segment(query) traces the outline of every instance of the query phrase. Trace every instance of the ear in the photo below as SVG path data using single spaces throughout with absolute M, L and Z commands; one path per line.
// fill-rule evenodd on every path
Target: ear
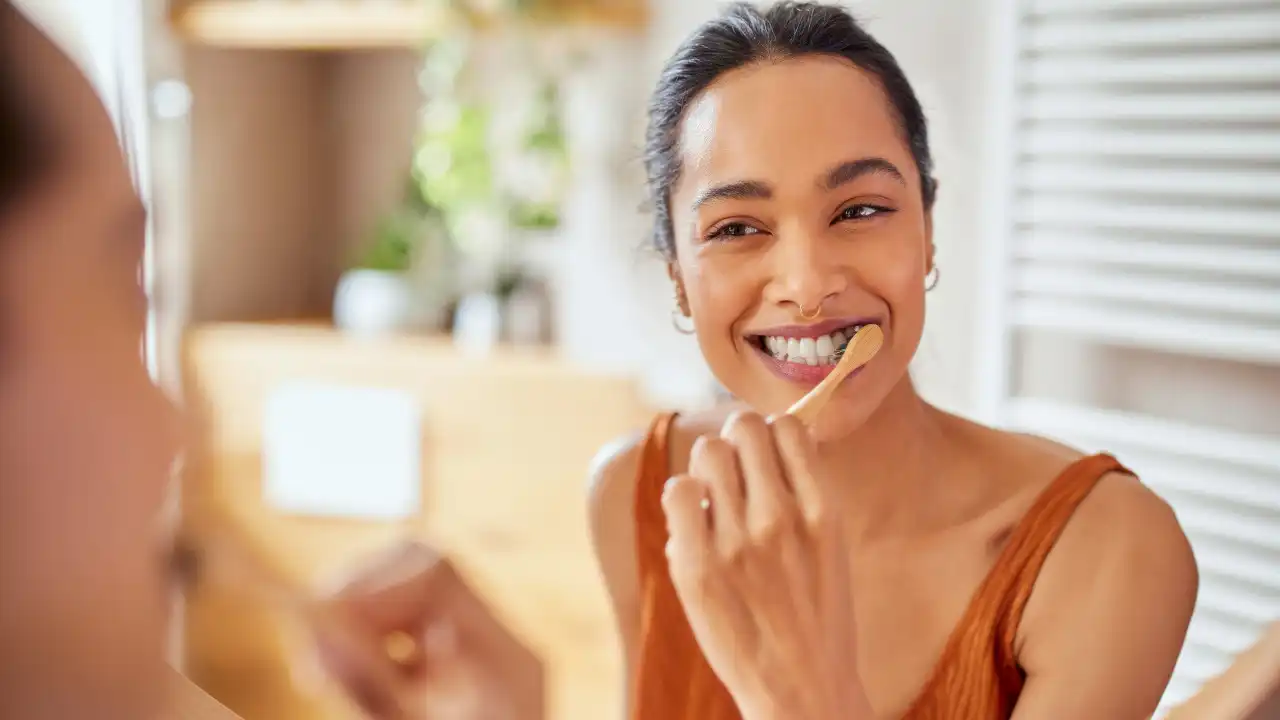
M 667 265 L 668 276 L 672 283 L 674 288 L 676 301 L 679 312 L 686 317 L 690 317 L 691 313 L 682 277 L 677 264 L 675 261 L 669 261 Z

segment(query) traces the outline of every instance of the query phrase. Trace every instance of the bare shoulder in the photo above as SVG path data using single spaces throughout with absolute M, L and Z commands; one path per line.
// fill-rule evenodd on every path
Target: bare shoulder
M 1115 471 L 1104 476 L 1076 510 L 1044 564 L 1019 627 L 1019 658 L 1030 676 L 1040 676 L 1041 697 L 1057 693 L 1053 688 L 1095 687 L 1094 698 L 1110 698 L 1108 706 L 1090 705 L 1090 715 L 1112 717 L 1132 716 L 1153 710 L 1172 672 L 1188 629 L 1198 590 L 1198 572 L 1192 549 L 1171 506 L 1135 477 Z
M 1112 472 L 1104 476 L 1076 510 L 1046 563 L 1042 577 L 1051 588 L 1059 577 L 1069 582 L 1086 577 L 1099 578 L 1098 570 L 1110 569 L 1116 576 L 1110 580 L 1124 585 L 1116 590 L 1127 591 L 1139 590 L 1142 583 L 1162 583 L 1162 591 L 1185 590 L 1194 601 L 1197 572 L 1190 544 L 1171 506 L 1132 474 Z
M 608 510 L 617 510 L 618 500 L 627 497 L 639 469 L 645 438 L 644 431 L 637 430 L 612 440 L 600 448 L 591 461 L 589 472 L 588 497 L 593 520 L 601 510 L 607 515 L 613 514 Z
M 634 507 L 634 488 L 643 452 L 644 432 L 637 431 L 611 441 L 599 450 L 591 463 L 588 491 L 588 512 L 591 541 L 602 580 L 612 606 L 628 669 L 633 666 L 641 620 L 638 560 L 636 554 Z
M 1165 606 L 1186 607 L 1188 615 L 1197 591 L 1198 575 L 1190 544 L 1171 506 L 1133 474 L 1116 471 L 1103 476 L 1076 509 L 1045 562 L 1027 610 L 1027 624 L 1033 625 L 1040 610 L 1050 610 L 1051 614 L 1076 599 L 1075 594 L 1085 591 L 1104 592 L 1131 598 L 1142 592 L 1158 594 Z M 1045 462 L 1065 466 L 1084 457 L 1079 451 L 1042 438 L 1022 436 L 1044 454 Z
M 693 445 L 697 438 L 704 435 L 718 435 L 724 425 L 735 412 L 749 409 L 742 403 L 727 403 L 700 412 L 683 414 L 677 418 L 673 426 L 670 438 L 671 462 L 671 474 L 686 472 Z
M 592 541 L 607 581 L 613 575 L 618 564 L 634 564 L 634 559 L 628 560 L 634 553 L 634 488 L 641 461 L 645 436 L 642 431 L 636 431 L 613 440 L 602 447 L 593 458 L 589 472 L 588 509 Z
M 637 431 L 618 438 L 606 444 L 598 451 L 591 464 L 588 493 L 593 535 L 599 538 L 599 534 L 616 534 L 619 528 L 625 527 L 629 533 L 634 531 L 634 504 L 635 486 L 643 456 L 645 433 Z M 683 472 L 692 444 L 699 435 L 717 432 L 736 406 L 728 405 L 696 413 L 683 414 L 677 417 L 671 429 L 670 461 L 672 474 Z
M 637 431 L 611 441 L 599 450 L 591 463 L 588 491 L 588 510 L 591 539 L 601 575 L 613 606 L 628 664 L 634 663 L 639 640 L 641 607 L 636 536 L 636 490 L 645 448 L 646 433 Z M 672 473 L 683 471 L 692 444 L 697 435 L 719 430 L 715 417 L 727 417 L 729 410 L 680 415 L 671 429 L 671 449 Z

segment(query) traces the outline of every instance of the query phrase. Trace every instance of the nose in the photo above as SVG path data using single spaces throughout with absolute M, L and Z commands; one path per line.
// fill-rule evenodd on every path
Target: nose
M 796 232 L 780 239 L 773 245 L 771 277 L 764 294 L 765 300 L 803 315 L 819 312 L 824 304 L 847 290 L 849 279 L 835 252 L 828 248 L 820 237 Z

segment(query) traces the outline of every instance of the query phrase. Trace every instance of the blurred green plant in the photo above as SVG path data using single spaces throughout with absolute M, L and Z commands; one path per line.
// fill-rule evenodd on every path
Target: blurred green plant
M 468 0 L 447 0 L 461 21 L 459 29 L 427 45 L 419 80 L 427 100 L 421 115 L 406 191 L 400 205 L 379 218 L 356 264 L 359 268 L 395 272 L 409 271 L 430 227 L 442 223 L 448 234 L 457 237 L 461 219 L 474 210 L 502 215 L 514 229 L 552 230 L 560 224 L 558 193 L 531 193 L 543 197 L 520 197 L 517 193 L 503 192 L 497 187 L 491 133 L 493 108 L 482 99 L 469 96 L 463 86 L 472 50 L 473 24 L 479 21 L 478 5 L 497 10 L 498 14 L 520 22 L 539 10 L 539 0 L 504 0 L 477 4 Z M 544 77 L 519 148 L 554 177 L 568 163 L 558 84 L 554 78 Z
M 407 272 L 411 269 L 429 230 L 428 220 L 439 212 L 422 198 L 416 178 L 408 178 L 402 201 L 392 210 L 379 218 L 372 231 L 371 236 L 355 266 L 362 269 L 401 273 Z
M 493 203 L 494 178 L 489 146 L 490 110 L 482 104 L 460 102 L 446 98 L 438 98 L 425 112 L 413 165 L 422 198 L 428 205 L 437 208 L 447 216 L 456 216 L 469 209 Z
M 565 135 L 561 114 L 559 85 L 553 79 L 544 79 L 529 119 L 529 123 L 522 145 L 522 151 L 541 166 L 548 182 L 559 185 L 566 168 L 568 159 Z M 543 198 L 517 197 L 511 199 L 508 215 L 509 224 L 517 228 L 535 230 L 551 230 L 560 225 L 560 207 L 558 186 L 547 196 L 544 192 Z
M 373 237 L 356 267 L 363 269 L 400 273 L 408 271 L 411 266 L 417 239 L 414 237 L 412 227 L 406 222 L 402 214 L 394 213 L 382 217 L 373 230 Z

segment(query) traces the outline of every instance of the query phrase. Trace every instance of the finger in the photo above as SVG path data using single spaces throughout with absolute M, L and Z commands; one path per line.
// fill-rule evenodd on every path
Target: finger
M 661 501 L 666 518 L 669 537 L 667 548 L 668 561 L 673 577 L 681 587 L 685 585 L 683 581 L 692 578 L 703 571 L 708 555 L 712 550 L 713 541 L 704 502 L 708 497 L 707 487 L 703 482 L 688 475 L 678 475 L 668 480 L 664 488 Z
M 379 646 L 360 633 L 343 627 L 336 617 L 316 616 L 312 621 L 316 629 L 316 650 L 320 666 L 341 685 L 348 695 L 369 716 L 378 720 L 398 720 L 404 717 L 404 700 L 409 687 L 400 674 L 401 670 L 381 650 Z
M 802 516 L 810 523 L 823 521 L 827 513 L 824 491 L 816 478 L 817 461 L 811 437 L 801 421 L 789 414 L 770 418 L 769 423 L 772 428 L 774 440 L 782 466 L 794 494 Z
M 455 576 L 447 560 L 431 546 L 415 541 L 407 541 L 361 563 L 355 573 L 349 573 L 331 586 L 337 588 L 320 594 L 327 602 L 338 605 L 372 629 L 385 633 L 401 631 L 415 637 L 421 634 L 425 626 L 425 612 L 427 605 L 449 591 Z
M 710 522 L 717 547 L 727 556 L 737 552 L 745 540 L 745 495 L 736 450 L 727 442 L 719 438 L 703 436 L 696 441 L 691 454 L 689 473 L 706 485 L 710 502 Z
M 350 656 L 344 662 L 362 664 L 364 673 L 393 672 L 403 677 L 419 676 L 424 672 L 426 661 L 423 639 L 434 622 L 443 616 L 453 623 L 460 614 L 470 621 L 475 614 L 468 606 L 477 602 L 451 564 L 433 549 L 420 543 L 412 542 L 402 545 L 367 562 L 337 590 L 315 602 L 316 611 L 331 622 L 314 624 L 313 629 L 319 637 L 340 630 L 345 637 L 340 650 Z M 373 663 L 391 668 L 367 667 Z
M 446 619 L 467 634 L 485 630 L 496 622 L 485 604 L 465 580 L 451 561 L 426 544 L 411 541 L 363 566 L 361 572 L 351 578 L 326 601 L 355 617 L 369 628 L 383 634 L 400 633 L 418 639 L 433 622 Z
M 735 413 L 723 427 L 722 436 L 736 448 L 746 491 L 746 529 L 753 535 L 771 531 L 779 522 L 797 509 L 787 478 L 776 448 L 771 428 L 761 416 L 755 413 Z

